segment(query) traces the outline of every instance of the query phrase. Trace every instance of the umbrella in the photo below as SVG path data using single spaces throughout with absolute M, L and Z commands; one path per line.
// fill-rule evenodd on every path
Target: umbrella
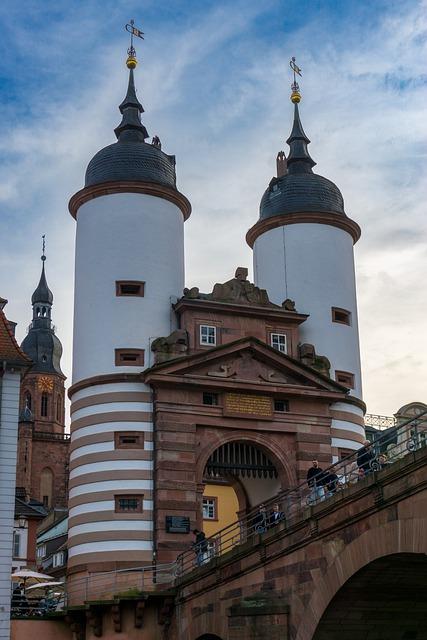
M 53 581 L 54 579 L 52 576 L 25 569 L 14 572 L 11 575 L 11 579 L 14 580 L 23 581 L 25 587 L 28 581 L 34 583 L 38 583 L 45 582 L 50 580 Z
M 39 589 L 46 589 L 51 587 L 62 586 L 65 584 L 61 581 L 55 581 L 53 582 L 38 583 L 28 587 L 26 590 L 27 592 Z

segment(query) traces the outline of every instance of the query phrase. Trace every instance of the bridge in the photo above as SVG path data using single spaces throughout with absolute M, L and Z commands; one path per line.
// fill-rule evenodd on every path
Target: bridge
M 92 574 L 69 589 L 64 613 L 68 626 L 59 620 L 42 623 L 55 626 L 55 638 L 71 638 L 70 628 L 78 640 L 88 640 L 97 637 L 114 638 L 120 630 L 121 638 L 162 638 L 166 640 L 302 640 L 427 640 L 427 600 L 425 596 L 425 577 L 427 568 L 427 450 L 425 434 L 418 419 L 384 430 L 373 446 L 373 454 L 364 473 L 359 471 L 362 462 L 355 453 L 327 469 L 330 481 L 323 493 L 304 483 L 280 494 L 264 506 L 209 538 L 205 547 L 185 552 L 173 564 L 104 573 Z M 270 514 L 276 502 L 280 516 L 274 520 L 261 514 Z M 16 620 L 14 639 L 24 638 L 16 625 L 31 623 Z M 386 451 L 388 460 L 379 457 Z

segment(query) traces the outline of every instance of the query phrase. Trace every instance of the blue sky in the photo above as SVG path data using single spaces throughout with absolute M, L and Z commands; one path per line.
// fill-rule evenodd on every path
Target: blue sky
M 257 217 L 260 198 L 274 172 L 275 157 L 290 132 L 291 119 L 289 58 L 294 54 L 303 70 L 301 114 L 317 172 L 335 181 L 343 192 L 347 213 L 362 226 L 362 238 L 356 248 L 360 322 L 365 394 L 369 412 L 390 414 L 408 401 L 425 399 L 427 348 L 427 301 L 422 294 L 427 264 L 426 168 L 426 73 L 427 11 L 425 2 L 299 0 L 168 2 L 77 1 L 0 3 L 0 239 L 0 295 L 9 299 L 7 314 L 18 323 L 18 337 L 23 337 L 31 315 L 29 299 L 39 277 L 40 235 L 47 233 L 49 283 L 55 294 L 54 318 L 64 345 L 64 370 L 70 376 L 74 234 L 74 223 L 67 211 L 68 198 L 83 185 L 86 164 L 98 149 L 114 141 L 113 128 L 120 122 L 117 107 L 125 93 L 127 36 L 123 26 L 132 16 L 147 34 L 144 42 L 136 42 L 139 61 L 136 77 L 139 95 L 145 109 L 144 120 L 150 134 L 160 135 L 165 151 L 176 154 L 179 188 L 192 202 L 193 214 L 186 226 L 186 283 L 208 290 L 214 282 L 227 280 L 239 264 L 251 267 L 252 257 L 243 237 Z

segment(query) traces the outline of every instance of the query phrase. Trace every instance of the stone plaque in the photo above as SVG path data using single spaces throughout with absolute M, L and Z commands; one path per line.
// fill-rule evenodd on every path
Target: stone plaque
M 178 516 L 166 516 L 166 532 L 171 533 L 190 533 L 190 520 L 188 517 Z
M 224 410 L 224 415 L 237 416 L 260 419 L 271 419 L 273 416 L 273 405 L 272 400 L 269 396 L 235 393 L 225 393 Z

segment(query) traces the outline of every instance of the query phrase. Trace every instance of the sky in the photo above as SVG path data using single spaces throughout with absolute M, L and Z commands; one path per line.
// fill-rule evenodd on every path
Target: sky
M 275 171 L 276 152 L 285 149 L 292 122 L 289 58 L 294 55 L 302 69 L 300 114 L 317 172 L 335 182 L 343 193 L 346 213 L 362 227 L 362 237 L 355 247 L 364 398 L 370 413 L 390 415 L 407 402 L 427 400 L 427 297 L 425 293 L 427 262 L 426 88 L 427 3 L 419 0 L 262 0 L 195 1 L 47 0 L 15 2 L 4 0 L 0 6 L 0 296 L 7 298 L 6 316 L 18 323 L 17 337 L 21 341 L 31 320 L 31 296 L 40 276 L 41 234 L 46 234 L 48 283 L 54 294 L 53 319 L 64 348 L 63 369 L 70 381 L 75 223 L 67 211 L 69 198 L 83 186 L 86 166 L 96 151 L 115 141 L 113 130 L 120 120 L 117 107 L 125 95 L 128 74 L 124 65 L 128 41 L 124 26 L 132 17 L 145 33 L 145 40 L 136 42 L 139 63 L 136 73 L 138 95 L 145 108 L 144 121 L 150 135 L 159 134 L 165 151 L 176 155 L 178 187 L 191 201 L 194 213 L 186 224 L 186 283 L 206 291 L 233 276 L 236 266 L 252 266 L 252 256 L 244 235 L 257 219 L 260 199 Z

